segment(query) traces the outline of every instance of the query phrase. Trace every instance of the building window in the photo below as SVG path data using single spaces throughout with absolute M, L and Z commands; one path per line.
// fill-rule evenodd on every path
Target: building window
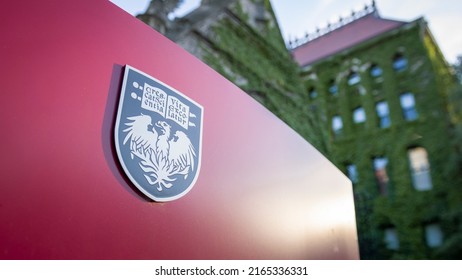
M 425 227 L 425 237 L 427 245 L 431 248 L 435 248 L 441 246 L 443 243 L 443 233 L 439 224 L 435 223 L 434 224 L 430 224 L 426 226 Z
M 403 71 L 403 70 L 407 68 L 408 61 L 407 60 L 402 54 L 398 54 L 394 57 L 393 62 L 393 69 L 397 72 Z
M 314 99 L 318 96 L 317 92 L 315 88 L 311 88 L 309 91 L 309 97 L 310 99 Z
M 374 64 L 370 67 L 370 75 L 375 78 L 381 76 L 383 72 L 381 68 L 378 65 Z
M 329 88 L 328 89 L 330 94 L 333 95 L 337 95 L 338 91 L 338 89 L 337 85 L 336 85 L 334 80 L 331 80 L 329 84 Z
M 379 123 L 379 127 L 381 128 L 385 128 L 390 127 L 391 123 L 389 112 L 389 110 L 387 102 L 383 101 L 376 103 L 376 112 L 378 117 Z
M 384 230 L 384 241 L 387 249 L 394 250 L 398 250 L 400 246 L 400 245 L 397 232 L 395 228 L 393 226 L 392 228 L 388 228 Z
M 332 119 L 332 129 L 335 135 L 340 135 L 342 131 L 343 127 L 343 123 L 341 117 L 339 115 L 335 115 Z
M 358 123 L 364 123 L 366 120 L 366 115 L 365 111 L 363 107 L 357 107 L 353 112 L 353 119 L 354 123 L 360 124 Z
M 412 121 L 417 119 L 418 118 L 418 114 L 415 107 L 415 99 L 413 94 L 411 93 L 405 93 L 400 95 L 400 103 L 402 108 L 403 114 L 404 119 L 408 121 Z
M 359 178 L 356 166 L 355 164 L 349 164 L 346 166 L 346 170 L 348 178 L 352 181 L 353 184 L 356 184 L 359 180 Z
M 379 191 L 381 195 L 388 195 L 388 191 L 389 179 L 387 172 L 388 159 L 385 157 L 377 157 L 373 159 L 373 163 L 375 174 L 376 179 Z
M 412 178 L 412 182 L 415 189 L 421 191 L 432 190 L 432 184 L 430 172 L 430 166 L 427 152 L 424 148 L 420 147 L 416 147 L 408 150 L 408 156 L 410 164 L 411 174 Z
M 351 86 L 359 83 L 361 79 L 360 78 L 359 74 L 356 72 L 351 72 L 349 76 L 348 77 L 348 85 L 350 85 Z

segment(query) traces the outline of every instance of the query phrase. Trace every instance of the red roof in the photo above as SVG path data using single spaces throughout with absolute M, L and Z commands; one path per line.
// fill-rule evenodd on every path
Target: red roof
M 301 66 L 308 65 L 316 61 L 351 47 L 359 43 L 406 24 L 406 22 L 384 19 L 374 12 L 353 21 L 341 27 L 323 35 L 292 50 L 292 55 L 297 63 Z

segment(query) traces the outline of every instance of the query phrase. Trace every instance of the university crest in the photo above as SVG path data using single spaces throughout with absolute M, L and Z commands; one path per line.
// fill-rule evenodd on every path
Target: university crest
M 199 174 L 201 158 L 202 125 L 203 107 L 181 93 L 158 80 L 126 64 L 115 127 L 115 144 L 119 160 L 126 174 L 134 185 L 147 196 L 156 201 L 169 201 L 177 199 L 186 194 L 193 186 Z

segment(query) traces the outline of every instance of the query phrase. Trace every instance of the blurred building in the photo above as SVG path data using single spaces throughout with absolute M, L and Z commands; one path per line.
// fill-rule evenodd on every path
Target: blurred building
M 374 3 L 321 30 L 289 43 L 290 55 L 282 38 L 269 0 L 202 1 L 200 7 L 181 18 L 171 20 L 168 16 L 181 1 L 167 1 L 153 0 L 145 14 L 137 17 L 165 35 L 208 64 L 273 112 L 314 145 L 348 175 L 354 186 L 361 258 L 380 259 L 460 258 L 462 250 L 461 178 L 456 161 L 452 160 L 453 150 L 450 140 L 452 124 L 448 112 L 448 92 L 453 80 L 448 66 L 423 18 L 408 22 L 382 18 Z
M 450 159 L 453 152 L 450 141 L 450 118 L 448 112 L 447 97 L 452 81 L 450 70 L 424 19 L 420 18 L 409 22 L 382 18 L 373 2 L 362 10 L 306 37 L 291 43 L 293 56 L 301 68 L 305 87 L 310 98 L 309 105 L 315 106 L 327 121 L 325 125 L 329 128 L 329 154 L 339 168 L 346 173 L 354 185 L 361 253 L 363 258 L 444 258 L 451 257 L 444 243 L 457 230 L 450 215 L 451 210 L 450 197 L 461 185 Z
M 283 39 L 269 0 L 202 0 L 199 7 L 183 17 L 170 19 L 168 15 L 172 13 L 182 1 L 176 0 L 169 1 L 153 0 L 145 13 L 137 16 L 141 20 L 163 34 L 206 63 L 258 101 L 322 151 L 324 146 L 323 128 L 310 112 L 310 108 L 306 106 L 307 98 L 299 72 L 298 66 L 291 58 Z

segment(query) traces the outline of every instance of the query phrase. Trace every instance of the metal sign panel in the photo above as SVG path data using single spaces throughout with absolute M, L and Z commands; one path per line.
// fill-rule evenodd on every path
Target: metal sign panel
M 156 201 L 169 201 L 182 197 L 192 188 L 197 179 L 200 168 L 202 132 L 202 125 L 203 107 L 183 94 L 154 78 L 136 69 L 126 65 L 115 127 L 115 141 L 118 157 L 125 172 L 135 186 L 147 196 Z
M 241 90 L 206 65 L 160 34 L 106 0 L 48 1 L 5 1 L 0 12 L 1 23 L 0 78 L 0 127 L 4 133 L 0 139 L 0 259 L 354 259 L 359 257 L 351 182 L 319 152 L 285 124 Z M 171 125 L 170 141 L 179 140 L 171 133 L 182 132 L 189 138 L 192 146 L 183 163 L 170 164 L 178 173 L 159 184 L 156 177 L 143 170 L 143 156 L 155 154 L 152 165 L 156 164 L 162 147 L 156 145 Z M 194 187 L 183 197 L 167 203 L 154 202 L 133 183 L 126 170 L 136 182 L 145 183 L 156 199 L 169 199 L 185 194 L 195 181 Z M 178 114 L 167 115 L 159 104 L 171 105 L 178 110 Z M 155 102 L 152 93 L 157 91 L 164 101 Z M 163 155 L 175 151 L 164 146 Z M 21 11 L 21 20 L 11 11 Z M 139 135 L 151 135 L 140 142 Z M 121 166 L 120 156 L 127 166 Z

